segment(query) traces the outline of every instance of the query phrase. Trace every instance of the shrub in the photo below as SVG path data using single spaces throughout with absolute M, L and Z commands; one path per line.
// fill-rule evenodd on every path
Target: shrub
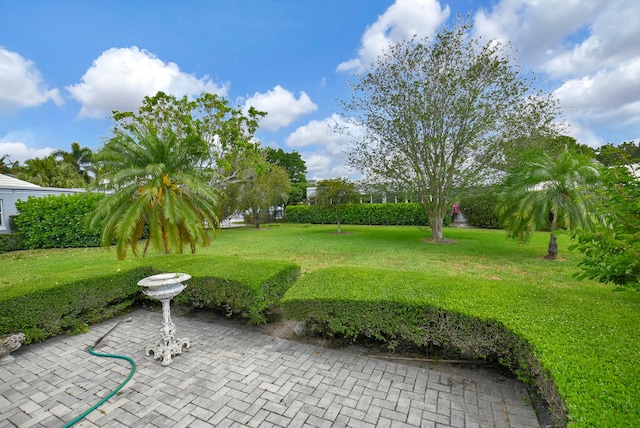
M 84 271 L 76 276 L 83 278 L 77 280 L 71 279 L 56 286 L 40 289 L 24 283 L 21 288 L 37 291 L 21 295 L 16 288 L 0 297 L 0 334 L 22 332 L 26 335 L 25 343 L 37 342 L 64 333 L 75 333 L 83 331 L 88 325 L 108 319 L 130 310 L 146 299 L 137 283 L 145 277 L 164 272 L 186 272 L 192 275 L 185 290 L 174 299 L 175 303 L 192 304 L 209 308 L 227 307 L 230 311 L 247 317 L 250 323 L 266 322 L 266 312 L 278 306 L 280 298 L 299 275 L 301 269 L 293 263 L 245 260 L 229 257 L 196 256 L 188 255 L 182 257 L 177 255 L 172 257 L 139 261 L 140 265 L 124 272 L 120 271 L 110 275 L 92 277 Z M 68 272 L 66 278 L 74 278 L 74 272 Z
M 425 275 L 421 272 L 342 268 L 327 268 L 307 274 L 288 291 L 282 300 L 285 316 L 308 322 L 320 332 L 354 341 L 360 338 L 374 338 L 392 346 L 405 341 L 422 348 L 432 345 L 440 346 L 465 358 L 483 358 L 499 361 L 522 379 L 536 385 L 542 397 L 548 401 L 557 424 L 579 426 L 630 426 L 640 424 L 640 405 L 635 392 L 640 387 L 637 360 L 629 354 L 640 345 L 635 333 L 639 315 L 637 294 L 617 293 L 594 285 L 581 287 L 525 285 L 493 280 L 479 280 L 442 274 Z M 606 354 L 606 363 L 601 360 Z
M 468 193 L 460 199 L 460 208 L 468 224 L 475 227 L 493 229 L 500 229 L 500 224 L 496 209 L 498 197 L 498 192 L 496 188 L 490 187 L 477 189 Z
M 429 219 L 423 207 L 416 203 L 376 203 L 374 204 L 343 204 L 340 208 L 340 220 L 342 224 L 363 225 L 406 225 L 429 226 Z M 288 222 L 293 223 L 328 224 L 335 224 L 336 220 L 335 211 L 326 206 L 306 205 L 286 206 L 285 215 Z M 449 225 L 451 219 L 446 217 L 444 226 Z
M 144 297 L 136 283 L 144 277 L 157 273 L 151 267 L 142 267 L 108 276 L 84 279 L 63 284 L 24 295 L 0 301 L 0 334 L 12 332 L 24 332 L 26 344 L 36 342 L 64 333 L 79 333 L 88 325 L 111 318 L 129 310 Z
M 10 233 L 6 234 L 0 234 L 0 253 L 20 250 L 25 248 L 22 238 L 22 235 L 19 233 Z
M 281 298 L 300 274 L 300 267 L 291 263 L 261 260 L 248 260 L 231 257 L 222 257 L 191 256 L 179 259 L 176 270 L 187 271 L 193 277 L 185 291 L 175 298 L 176 303 L 188 304 L 213 309 L 223 309 L 227 315 L 238 314 L 248 319 L 250 324 L 261 324 L 267 321 L 268 312 L 279 306 Z M 170 268 L 171 264 L 163 267 Z
M 27 201 L 20 200 L 15 203 L 19 213 L 16 219 L 16 223 L 23 236 L 23 240 L 25 247 L 30 249 L 47 248 L 95 247 L 100 245 L 100 231 L 91 231 L 86 227 L 85 218 L 95 207 L 98 201 L 103 198 L 104 194 L 84 193 L 68 195 L 51 195 L 43 197 L 29 197 Z

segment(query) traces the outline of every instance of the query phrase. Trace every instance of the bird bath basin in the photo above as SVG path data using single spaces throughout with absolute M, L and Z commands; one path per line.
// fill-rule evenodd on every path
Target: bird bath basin
M 190 342 L 188 338 L 178 339 L 175 338 L 175 326 L 171 318 L 170 311 L 170 300 L 182 292 L 186 286 L 182 282 L 189 280 L 191 276 L 184 273 L 167 273 L 150 276 L 139 281 L 137 284 L 147 289 L 142 291 L 146 295 L 162 302 L 163 318 L 163 327 L 160 329 L 161 337 L 159 341 L 152 345 L 147 346 L 145 353 L 148 356 L 152 351 L 155 359 L 162 358 L 162 365 L 167 366 L 171 364 L 173 355 L 182 354 L 183 348 L 190 348 Z

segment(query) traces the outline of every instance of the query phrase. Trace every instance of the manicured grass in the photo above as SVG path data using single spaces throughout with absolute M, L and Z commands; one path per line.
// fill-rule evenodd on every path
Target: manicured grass
M 445 237 L 458 242 L 451 245 L 437 245 L 423 242 L 429 231 L 415 227 L 390 227 L 342 226 L 346 234 L 336 235 L 336 225 L 318 226 L 278 224 L 262 229 L 233 229 L 220 231 L 210 247 L 198 249 L 198 256 L 212 255 L 256 259 L 288 261 L 300 265 L 305 275 L 288 292 L 284 299 L 349 299 L 354 302 L 370 299 L 425 305 L 500 323 L 533 346 L 535 356 L 552 376 L 569 412 L 570 424 L 576 426 L 640 426 L 640 400 L 637 396 L 640 386 L 640 337 L 637 333 L 640 317 L 640 294 L 616 289 L 590 281 L 578 281 L 574 277 L 580 255 L 568 252 L 570 241 L 567 235 L 558 236 L 560 261 L 544 261 L 548 239 L 547 233 L 536 234 L 530 245 L 518 245 L 505 239 L 505 232 L 467 229 L 445 229 Z M 114 252 L 101 249 L 20 251 L 0 256 L 3 276 L 0 280 L 0 300 L 36 289 L 50 287 L 71 277 L 83 278 L 108 274 L 146 263 L 144 259 L 116 260 Z M 146 261 L 153 259 L 153 265 L 170 267 L 174 259 L 190 257 L 149 254 Z

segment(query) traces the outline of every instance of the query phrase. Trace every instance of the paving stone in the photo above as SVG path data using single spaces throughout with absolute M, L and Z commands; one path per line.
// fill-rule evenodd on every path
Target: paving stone
M 161 312 L 138 310 L 131 314 L 133 322 L 121 324 L 101 345 L 101 352 L 132 356 L 138 366 L 136 374 L 117 396 L 111 398 L 77 425 L 82 428 L 143 426 L 154 427 L 400 427 L 539 427 L 525 387 L 516 381 L 466 372 L 462 375 L 439 371 L 439 367 L 423 368 L 266 336 L 227 320 L 212 320 L 201 317 L 174 317 L 177 336 L 191 339 L 191 348 L 174 358 L 171 366 L 163 367 L 160 360 L 144 355 L 145 346 L 157 340 L 162 319 Z M 70 337 L 62 336 L 21 348 L 13 354 L 17 359 L 12 365 L 0 367 L 0 419 L 3 425 L 19 427 L 61 426 L 93 405 L 117 386 L 129 373 L 128 363 L 87 355 L 86 347 L 105 333 L 119 320 L 111 320 L 91 327 L 90 333 Z

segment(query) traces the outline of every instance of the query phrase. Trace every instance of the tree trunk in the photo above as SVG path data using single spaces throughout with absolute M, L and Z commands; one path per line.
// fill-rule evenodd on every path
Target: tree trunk
M 342 233 L 341 230 L 340 222 L 339 211 L 339 207 L 336 211 L 336 216 L 338 232 L 336 233 L 340 234 Z
M 440 241 L 444 240 L 443 235 L 443 216 L 434 216 L 430 218 L 430 223 L 432 231 L 432 239 L 435 241 Z
M 550 227 L 550 239 L 548 247 L 548 255 L 544 257 L 547 259 L 556 259 L 558 251 L 558 245 L 557 247 L 556 237 L 554 233 L 557 227 L 557 218 L 553 210 L 551 213 L 552 219 Z

